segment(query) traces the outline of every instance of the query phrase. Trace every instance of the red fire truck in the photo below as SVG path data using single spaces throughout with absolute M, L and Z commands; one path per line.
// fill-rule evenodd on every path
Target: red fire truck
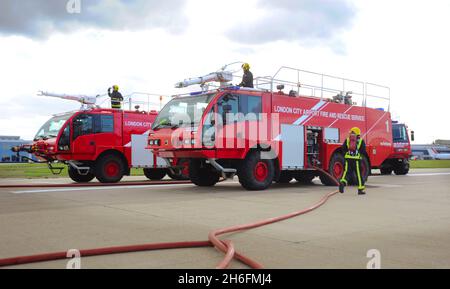
M 120 181 L 124 175 L 130 175 L 130 168 L 143 168 L 145 176 L 152 180 L 160 180 L 167 174 L 174 179 L 188 179 L 187 170 L 188 161 L 180 159 L 169 159 L 170 165 L 174 167 L 169 169 L 167 161 L 150 153 L 146 148 L 148 135 L 151 131 L 151 127 L 157 115 L 155 110 L 148 112 L 140 111 L 138 106 L 135 111 L 101 108 L 95 105 L 96 98 L 87 96 L 77 96 L 48 93 L 41 93 L 44 95 L 77 101 L 83 104 L 82 108 L 78 111 L 56 115 L 49 120 L 41 127 L 36 135 L 32 144 L 14 148 L 15 151 L 26 151 L 37 156 L 42 162 L 46 162 L 53 173 L 58 174 L 65 168 L 56 164 L 67 164 L 69 177 L 76 182 L 88 182 L 95 178 L 104 183 L 112 183 Z
M 409 167 L 410 146 L 406 125 L 393 124 L 389 110 L 390 102 L 390 89 L 386 87 L 287 67 L 283 67 L 272 77 L 255 78 L 256 88 L 247 88 L 231 86 L 232 73 L 221 71 L 178 83 L 175 87 L 185 87 L 195 84 L 201 84 L 203 88 L 207 82 L 220 82 L 221 88 L 182 95 L 173 98 L 160 112 L 153 125 L 153 132 L 149 134 L 149 146 L 157 156 L 168 159 L 177 158 L 190 159 L 189 175 L 192 182 L 199 186 L 214 186 L 221 177 L 226 178 L 237 175 L 242 186 L 249 190 L 260 190 L 268 188 L 273 182 L 288 183 L 294 178 L 300 182 L 309 182 L 318 175 L 324 185 L 334 185 L 315 168 L 324 169 L 339 179 L 344 172 L 344 156 L 340 147 L 354 125 L 360 128 L 367 147 L 367 152 L 362 161 L 362 173 L 367 180 L 371 169 L 380 168 L 383 173 L 407 174 Z M 291 78 L 282 78 L 283 72 Z

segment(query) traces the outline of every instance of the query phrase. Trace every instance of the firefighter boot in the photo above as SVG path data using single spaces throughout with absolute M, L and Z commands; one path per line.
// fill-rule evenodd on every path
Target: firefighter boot
M 358 195 L 365 195 L 366 194 L 364 189 L 358 189 Z
M 345 184 L 342 182 L 340 182 L 339 187 L 339 191 L 340 193 L 344 193 Z

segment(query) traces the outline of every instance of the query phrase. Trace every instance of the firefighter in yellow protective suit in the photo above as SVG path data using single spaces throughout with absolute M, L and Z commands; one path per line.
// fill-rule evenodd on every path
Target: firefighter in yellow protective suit
M 111 99 L 111 107 L 115 109 L 121 109 L 121 104 L 123 100 L 123 96 L 122 95 L 119 91 L 119 89 L 118 85 L 113 85 L 112 89 L 112 93 L 111 90 L 111 88 L 108 89 L 108 94 Z
M 242 81 L 238 86 L 250 88 L 254 88 L 253 79 L 253 75 L 250 71 L 250 66 L 248 63 L 244 63 L 242 66 L 242 68 L 244 72 L 243 76 Z
M 340 181 L 339 191 L 342 193 L 344 192 L 344 188 L 348 183 L 354 171 L 355 175 L 356 174 L 358 186 L 358 195 L 364 195 L 365 193 L 364 176 L 361 172 L 361 168 L 362 156 L 366 154 L 366 146 L 364 141 L 361 137 L 361 130 L 357 127 L 353 127 L 350 131 L 349 137 L 345 140 L 342 146 L 343 150 L 345 154 L 345 167 L 343 175 Z

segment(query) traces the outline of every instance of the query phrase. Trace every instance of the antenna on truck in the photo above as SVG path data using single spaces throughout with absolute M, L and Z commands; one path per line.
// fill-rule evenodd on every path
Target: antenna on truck
M 59 98 L 63 99 L 76 101 L 82 104 L 81 109 L 88 109 L 96 107 L 97 97 L 83 95 L 79 95 L 61 94 L 44 91 L 40 91 L 36 94 L 39 96 L 45 96 Z

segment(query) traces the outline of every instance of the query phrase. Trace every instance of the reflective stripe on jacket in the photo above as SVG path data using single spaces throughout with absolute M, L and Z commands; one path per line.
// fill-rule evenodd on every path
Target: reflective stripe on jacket
M 350 150 L 346 152 L 345 157 L 345 159 L 353 159 L 360 160 L 362 157 L 360 151 L 361 145 L 362 147 L 363 140 L 361 137 L 358 141 L 356 151 L 352 152 Z M 348 149 L 350 146 L 350 138 L 347 138 L 346 143 Z

